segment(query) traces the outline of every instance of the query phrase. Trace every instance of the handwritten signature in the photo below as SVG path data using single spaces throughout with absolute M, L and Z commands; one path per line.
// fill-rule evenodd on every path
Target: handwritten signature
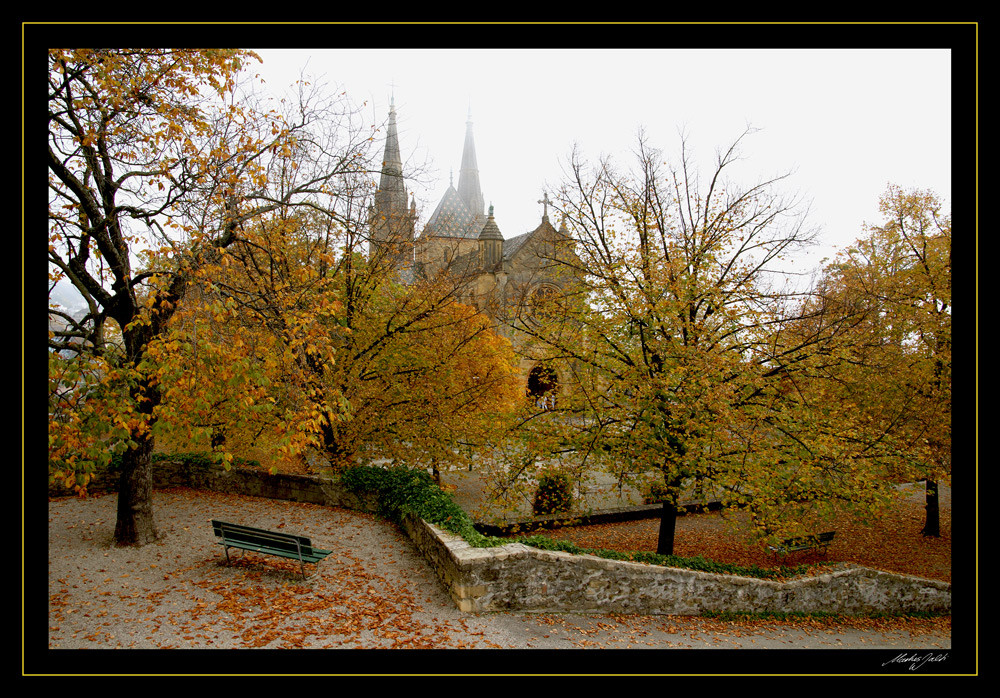
M 929 652 L 922 655 L 914 653 L 901 653 L 891 660 L 883 663 L 882 667 L 892 664 L 908 664 L 909 671 L 917 671 L 926 664 L 945 661 L 949 658 L 949 653 L 937 653 Z

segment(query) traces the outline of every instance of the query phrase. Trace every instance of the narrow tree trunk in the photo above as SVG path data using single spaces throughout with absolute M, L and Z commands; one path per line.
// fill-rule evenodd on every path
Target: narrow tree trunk
M 926 483 L 925 506 L 926 514 L 924 527 L 921 532 L 923 536 L 940 537 L 940 518 L 938 484 L 937 481 L 927 480 Z
M 665 499 L 662 504 L 662 508 L 659 531 L 657 549 L 657 554 L 669 555 L 673 556 L 677 514 L 678 512 L 676 504 L 670 499 Z
M 158 536 L 153 517 L 152 498 L 152 462 L 153 438 L 147 434 L 133 437 L 137 444 L 137 448 L 126 451 L 123 455 L 118 495 L 117 521 L 114 536 L 115 546 L 141 546 L 155 541 Z

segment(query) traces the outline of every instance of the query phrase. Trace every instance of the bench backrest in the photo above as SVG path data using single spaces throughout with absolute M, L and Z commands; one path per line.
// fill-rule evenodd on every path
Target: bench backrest
M 835 537 L 835 531 L 829 531 L 816 534 L 810 534 L 786 539 L 782 541 L 783 545 L 791 546 L 802 545 L 815 545 L 829 543 Z
M 256 544 L 293 552 L 301 550 L 302 554 L 312 554 L 311 542 L 309 538 L 292 534 L 282 533 L 215 520 L 212 520 L 213 529 L 216 536 L 221 536 L 224 540 L 252 544 Z

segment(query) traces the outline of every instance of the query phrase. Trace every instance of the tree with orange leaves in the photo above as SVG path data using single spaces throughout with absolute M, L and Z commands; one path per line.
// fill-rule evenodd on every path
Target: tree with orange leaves
M 52 475 L 72 487 L 85 487 L 93 468 L 115 450 L 122 454 L 115 542 L 120 545 L 144 545 L 157 537 L 151 504 L 151 454 L 164 391 L 156 376 L 162 365 L 150 348 L 162 343 L 180 303 L 206 266 L 225 263 L 225 250 L 240 238 L 244 223 L 269 211 L 305 204 L 329 179 L 358 160 L 356 145 L 349 137 L 321 175 L 282 189 L 269 185 L 269 167 L 302 145 L 316 110 L 303 108 L 293 122 L 257 107 L 237 89 L 243 66 L 257 57 L 252 52 L 224 49 L 50 49 L 48 79 L 50 296 L 57 282 L 68 281 L 86 304 L 86 312 L 78 317 L 50 305 L 50 466 Z
M 336 200 L 322 201 L 309 212 L 286 217 L 275 215 L 258 218 L 245 230 L 245 239 L 229 248 L 231 266 L 213 279 L 214 292 L 237 311 L 237 325 L 270 346 L 270 397 L 277 408 L 271 416 L 284 435 L 288 453 L 315 448 L 336 471 L 366 459 L 433 467 L 463 459 L 457 443 L 480 443 L 503 422 L 497 417 L 510 412 L 521 396 L 511 343 L 497 334 L 485 316 L 456 300 L 462 279 L 403 279 L 395 260 L 370 243 L 367 220 L 341 208 L 351 198 L 342 194 Z

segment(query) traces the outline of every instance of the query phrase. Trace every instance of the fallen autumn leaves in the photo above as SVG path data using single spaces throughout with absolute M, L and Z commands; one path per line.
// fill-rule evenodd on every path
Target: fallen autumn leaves
M 135 550 L 111 547 L 115 500 L 112 496 L 49 502 L 49 648 L 239 648 L 377 649 L 382 648 L 556 648 L 777 647 L 840 646 L 845 628 L 858 631 L 853 642 L 874 647 L 919 635 L 924 646 L 947 647 L 951 618 L 897 621 L 813 619 L 793 622 L 670 617 L 584 616 L 569 614 L 515 614 L 469 615 L 459 612 L 430 568 L 400 531 L 370 515 L 322 507 L 189 490 L 167 490 L 154 493 L 162 541 Z M 249 553 L 228 566 L 207 522 L 214 516 L 304 534 L 334 553 L 317 566 L 307 566 L 308 580 L 301 580 L 297 563 Z
M 827 553 L 796 553 L 779 560 L 762 545 L 740 531 L 740 514 L 724 516 L 716 513 L 687 515 L 678 518 L 675 554 L 684 557 L 700 555 L 713 561 L 744 566 L 772 567 L 783 563 L 788 565 L 847 562 L 882 570 L 951 582 L 951 502 L 949 496 L 941 502 L 941 536 L 936 538 L 920 535 L 924 514 L 922 489 L 909 485 L 902 490 L 894 506 L 870 525 L 862 523 L 846 513 L 839 515 L 829 528 L 836 531 L 836 536 Z M 659 521 L 654 519 L 631 522 L 562 528 L 544 532 L 547 537 L 566 540 L 586 548 L 626 551 L 656 551 Z
M 49 647 L 176 648 L 180 647 L 299 648 L 419 648 L 445 646 L 493 646 L 479 638 L 469 642 L 457 608 L 452 622 L 441 623 L 422 616 L 422 595 L 440 603 L 447 602 L 436 579 L 407 556 L 417 556 L 401 533 L 389 524 L 368 515 L 322 507 L 203 492 L 174 490 L 156 492 L 162 540 L 142 548 L 117 549 L 110 546 L 110 525 L 105 517 L 82 525 L 68 522 L 81 518 L 72 509 L 99 504 L 113 510 L 114 496 L 93 498 L 87 503 L 71 499 L 50 502 L 50 556 Z M 283 528 L 310 536 L 317 545 L 336 551 L 324 562 L 307 568 L 308 580 L 301 580 L 297 563 L 250 553 L 235 558 L 228 567 L 207 521 L 212 516 L 242 520 L 262 527 Z M 368 541 L 357 555 L 353 542 L 371 534 L 384 541 L 380 547 Z M 376 559 L 369 556 L 373 546 L 383 552 Z

